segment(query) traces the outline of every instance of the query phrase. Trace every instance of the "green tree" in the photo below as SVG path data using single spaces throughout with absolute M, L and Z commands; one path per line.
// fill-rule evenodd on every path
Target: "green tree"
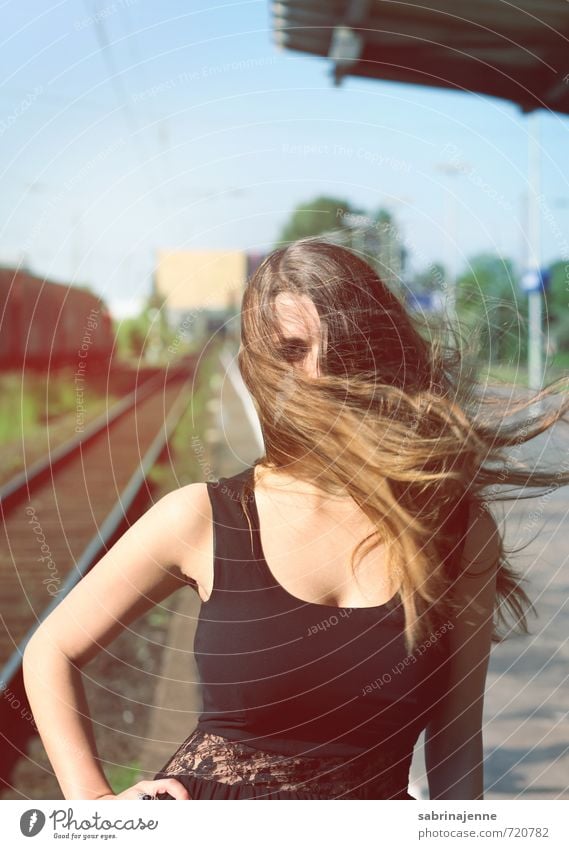
M 359 210 L 355 209 L 346 200 L 329 196 L 320 196 L 311 201 L 299 204 L 293 212 L 290 218 L 283 228 L 276 244 L 277 247 L 290 243 L 298 239 L 321 235 L 332 230 L 350 230 L 349 216 L 361 214 Z
M 475 329 L 480 333 L 481 353 L 486 363 L 523 362 L 527 356 L 527 299 L 519 286 L 519 282 L 510 259 L 487 253 L 480 253 L 469 260 L 468 267 L 456 280 L 456 308 L 463 327 Z
M 422 294 L 427 294 L 437 292 L 442 292 L 445 280 L 447 279 L 445 267 L 439 262 L 433 262 L 429 267 L 415 274 L 411 281 L 411 287 L 413 291 Z
M 164 299 L 153 291 L 146 301 L 139 315 L 122 320 L 116 328 L 119 353 L 128 358 L 132 357 L 136 359 L 145 358 L 157 360 L 164 354 L 174 335 L 173 331 L 169 328 L 164 307 Z
M 545 294 L 545 318 L 549 323 L 552 336 L 559 352 L 569 352 L 569 264 L 564 260 L 558 260 L 551 265 L 550 270 L 551 275 L 549 287 Z
M 382 207 L 379 207 L 376 212 L 372 213 L 371 217 L 374 222 L 378 225 L 388 228 L 393 222 L 393 216 L 389 211 Z

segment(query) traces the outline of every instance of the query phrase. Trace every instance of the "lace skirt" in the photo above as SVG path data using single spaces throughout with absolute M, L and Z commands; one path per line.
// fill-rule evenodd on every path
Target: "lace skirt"
M 416 800 L 407 791 L 409 761 L 405 759 L 388 763 L 377 753 L 348 758 L 339 756 L 322 758 L 284 755 L 256 749 L 243 743 L 204 731 L 198 726 L 153 779 L 174 777 L 184 785 L 192 799 L 398 799 Z M 157 799 L 171 799 L 170 794 L 158 794 Z

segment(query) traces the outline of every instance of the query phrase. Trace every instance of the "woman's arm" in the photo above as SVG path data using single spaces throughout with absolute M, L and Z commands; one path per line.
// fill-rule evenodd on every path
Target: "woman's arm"
M 455 618 L 454 627 L 449 634 L 451 650 L 449 686 L 447 692 L 436 702 L 433 718 L 426 728 L 425 753 L 430 799 L 484 799 L 482 719 L 485 685 L 490 653 L 496 586 L 496 573 L 499 539 L 499 531 L 491 513 L 480 509 L 471 519 L 463 550 L 460 576 L 456 583 L 458 597 L 464 599 L 464 607 Z
M 92 799 L 113 793 L 100 766 L 80 669 L 139 616 L 165 599 L 182 584 L 181 563 L 190 577 L 192 547 L 199 544 L 210 522 L 204 499 L 208 498 L 205 483 L 190 484 L 162 498 L 124 534 L 110 550 L 61 602 L 38 628 L 26 646 L 23 661 L 24 683 L 36 724 L 65 799 Z M 168 792 L 180 799 L 189 797 L 182 783 L 168 780 Z

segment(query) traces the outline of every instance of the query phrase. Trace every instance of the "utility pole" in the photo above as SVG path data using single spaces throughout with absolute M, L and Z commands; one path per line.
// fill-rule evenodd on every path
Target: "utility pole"
M 447 314 L 452 324 L 456 323 L 457 316 L 456 307 L 456 276 L 458 272 L 456 259 L 458 234 L 458 207 L 456 195 L 453 191 L 453 182 L 451 178 L 467 172 L 471 169 L 468 164 L 455 158 L 448 161 L 438 163 L 436 167 L 438 171 L 444 173 L 448 178 L 445 186 L 444 203 L 445 217 L 444 226 L 446 237 L 446 277 L 445 281 L 446 287 L 446 308 Z
M 540 196 L 540 163 L 539 118 L 536 110 L 529 115 L 528 152 L 529 165 L 528 170 L 528 260 L 526 274 L 531 286 L 528 290 L 528 382 L 531 390 L 541 390 L 543 378 L 542 302 L 542 291 L 540 265 L 541 243 L 539 194 Z

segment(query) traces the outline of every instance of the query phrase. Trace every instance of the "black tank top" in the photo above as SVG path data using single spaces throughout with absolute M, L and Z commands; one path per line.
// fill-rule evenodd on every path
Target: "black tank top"
M 414 746 L 445 686 L 448 667 L 448 635 L 453 625 L 442 621 L 431 637 L 408 654 L 403 638 L 404 610 L 398 596 L 379 606 L 345 608 L 303 601 L 290 594 L 274 578 L 263 555 L 254 492 L 254 466 L 238 474 L 206 483 L 212 507 L 214 531 L 214 585 L 207 602 L 202 601 L 193 648 L 200 678 L 203 706 L 196 729 L 158 775 L 193 774 L 190 793 L 198 792 L 197 778 L 210 785 L 205 797 L 214 799 L 211 789 L 220 779 L 230 785 L 255 783 L 246 762 L 268 752 L 278 764 L 287 760 L 298 765 L 350 761 L 352 776 L 375 776 L 374 798 L 408 798 L 407 779 Z M 323 788 L 312 781 L 309 798 L 316 798 Z M 241 504 L 245 498 L 252 525 Z M 462 509 L 460 522 L 466 527 L 466 513 Z M 330 798 L 329 776 L 324 797 Z M 383 778 L 378 785 L 378 764 Z

